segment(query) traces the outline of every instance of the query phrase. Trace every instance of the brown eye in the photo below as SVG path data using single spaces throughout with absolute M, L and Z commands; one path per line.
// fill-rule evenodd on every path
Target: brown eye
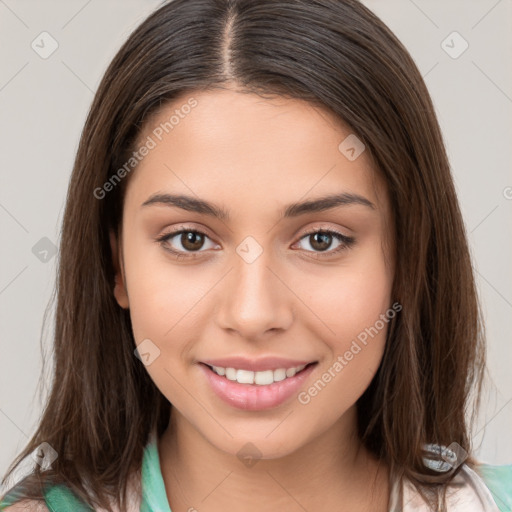
M 312 253 L 318 257 L 327 257 L 338 253 L 353 246 L 355 242 L 355 238 L 344 235 L 334 230 L 318 229 L 307 233 L 300 239 L 307 241 L 311 249 L 306 251 Z M 333 244 L 333 240 L 338 243 L 332 248 Z
M 203 249 L 207 240 L 209 240 L 209 236 L 200 231 L 193 229 L 182 229 L 177 231 L 163 235 L 156 239 L 166 250 L 180 257 L 195 256 L 193 253 L 199 253 L 206 252 Z M 211 246 L 205 248 L 212 248 L 217 245 L 210 241 Z
M 200 249 L 204 242 L 204 234 L 194 231 L 185 231 L 187 232 L 182 232 L 181 236 L 180 241 L 185 250 L 194 251 Z
M 309 235 L 310 243 L 311 247 L 312 247 L 316 250 L 320 251 L 324 251 L 328 249 L 332 243 L 333 236 L 325 232 L 319 232 Z

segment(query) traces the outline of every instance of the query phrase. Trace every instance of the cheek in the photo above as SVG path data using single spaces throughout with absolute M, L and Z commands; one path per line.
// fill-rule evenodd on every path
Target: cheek
M 165 340 L 171 338 L 176 339 L 176 332 L 190 326 L 194 316 L 194 306 L 207 292 L 213 278 L 203 266 L 181 266 L 171 261 L 162 248 L 150 246 L 127 241 L 126 248 L 125 267 L 131 320 L 135 338 L 137 342 L 145 338 L 155 339 L 160 346 Z
M 337 403 L 341 409 L 354 403 L 370 383 L 378 368 L 384 351 L 389 323 L 395 312 L 390 309 L 392 304 L 391 291 L 393 277 L 385 263 L 385 256 L 380 249 L 380 242 L 376 240 L 374 246 L 358 252 L 346 259 L 342 266 L 329 268 L 328 278 L 317 275 L 315 280 L 307 279 L 308 285 L 315 283 L 314 293 L 309 292 L 307 304 L 316 315 L 310 327 L 320 334 L 323 340 L 329 348 L 329 355 L 322 363 L 322 381 L 317 385 L 318 390 L 310 390 L 313 394 L 324 387 L 329 389 L 322 392 L 323 397 L 318 401 L 328 403 Z
M 199 338 L 193 334 L 198 325 L 197 316 L 200 310 L 200 300 L 207 292 L 210 287 L 213 276 L 208 277 L 206 273 L 201 277 L 191 276 L 191 272 L 197 273 L 199 267 L 185 269 L 171 262 L 162 251 L 135 241 L 127 241 L 126 246 L 125 267 L 132 329 L 136 344 L 149 343 L 144 340 L 150 340 L 150 346 L 156 356 L 146 366 L 146 370 L 154 383 L 166 398 L 176 406 L 186 408 L 190 396 L 180 383 L 186 382 L 189 377 L 186 373 L 190 341 Z
M 392 275 L 385 263 L 385 258 L 377 239 L 374 244 L 369 244 L 365 249 L 349 254 L 342 264 L 323 269 L 321 274 L 317 272 L 312 278 L 306 278 L 302 296 L 307 298 L 306 304 L 329 329 L 332 339 L 342 347 L 350 340 L 366 329 L 372 326 L 391 306 Z
M 329 354 L 323 361 L 316 378 L 308 389 L 304 390 L 298 398 L 300 404 L 323 411 L 321 419 L 311 420 L 316 423 L 327 424 L 335 421 L 349 408 L 354 405 L 370 384 L 380 365 L 385 348 L 387 332 L 391 318 L 396 314 L 390 303 L 390 281 L 386 276 L 384 267 L 377 265 L 371 271 L 353 275 L 349 278 L 340 276 L 332 300 L 325 296 L 323 306 L 319 302 L 315 305 L 321 313 L 322 320 L 330 327 L 331 332 L 322 338 L 329 348 Z

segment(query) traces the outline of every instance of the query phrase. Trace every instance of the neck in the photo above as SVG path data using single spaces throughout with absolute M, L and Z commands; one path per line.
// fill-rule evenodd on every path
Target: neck
M 389 499 L 389 471 L 387 465 L 377 460 L 359 441 L 356 429 L 356 410 L 354 406 L 346 412 L 333 427 L 320 436 L 286 456 L 273 459 L 260 459 L 251 465 L 244 465 L 238 457 L 227 453 L 214 446 L 174 409 L 168 427 L 159 441 L 159 453 L 162 473 L 169 503 L 173 512 L 195 510 L 213 512 L 237 509 L 253 512 L 269 509 L 282 511 L 313 510 L 320 512 L 334 510 L 349 510 L 353 512 L 387 512 Z

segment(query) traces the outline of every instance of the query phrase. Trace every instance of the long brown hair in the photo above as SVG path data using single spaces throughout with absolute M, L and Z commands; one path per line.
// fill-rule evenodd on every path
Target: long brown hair
M 26 496 L 40 497 L 42 480 L 64 483 L 89 504 L 108 508 L 109 496 L 125 507 L 128 475 L 140 469 L 145 444 L 153 426 L 160 436 L 167 426 L 171 407 L 135 356 L 129 312 L 118 306 L 113 294 L 114 274 L 108 229 L 117 230 L 121 219 L 124 192 L 129 175 L 101 198 L 95 193 L 122 167 L 136 147 L 138 137 L 151 115 L 180 95 L 235 84 L 240 91 L 301 99 L 329 109 L 359 137 L 388 186 L 396 236 L 396 268 L 392 296 L 404 309 L 389 324 L 387 343 L 379 370 L 358 403 L 358 425 L 362 442 L 379 458 L 387 461 L 398 475 L 408 477 L 421 493 L 429 494 L 434 509 L 456 471 L 438 474 L 424 465 L 424 443 L 457 444 L 470 455 L 464 462 L 475 465 L 465 414 L 473 387 L 478 398 L 472 414 L 478 409 L 485 366 L 484 333 L 465 230 L 440 129 L 427 88 L 410 54 L 382 21 L 356 0 L 172 0 L 153 13 L 134 31 L 112 61 L 100 83 L 83 130 L 69 186 L 60 242 L 54 348 L 54 371 L 50 395 L 35 433 L 3 479 L 44 441 L 59 453 L 51 469 L 42 473 L 38 467 L 24 480 Z

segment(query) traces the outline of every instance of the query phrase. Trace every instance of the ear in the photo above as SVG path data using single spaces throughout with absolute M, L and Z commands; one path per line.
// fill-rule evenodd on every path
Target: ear
M 128 296 L 126 288 L 126 283 L 124 277 L 124 271 L 122 259 L 120 256 L 122 244 L 120 236 L 118 241 L 115 231 L 110 229 L 110 243 L 113 261 L 113 265 L 115 270 L 115 281 L 113 293 L 120 307 L 127 310 L 129 306 Z

